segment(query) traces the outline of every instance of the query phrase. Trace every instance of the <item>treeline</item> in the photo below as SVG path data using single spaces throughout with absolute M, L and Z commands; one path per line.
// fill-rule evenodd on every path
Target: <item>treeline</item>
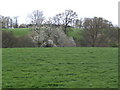
M 51 43 L 55 45 L 46 45 L 47 46 L 68 46 L 84 46 L 89 47 L 87 46 L 94 47 L 103 47 L 107 46 L 111 47 L 118 47 L 118 27 L 113 25 L 112 22 L 109 21 L 101 17 L 85 18 L 84 19 L 78 18 L 78 14 L 72 10 L 65 10 L 64 12 L 57 14 L 53 17 L 46 19 L 43 13 L 43 11 L 37 10 L 35 10 L 28 16 L 29 24 L 22 24 L 18 27 L 23 28 L 28 28 L 28 27 L 32 29 L 32 33 L 31 36 L 28 36 L 29 40 L 27 40 L 31 43 L 32 42 L 34 42 L 30 45 L 34 47 L 33 43 L 37 45 L 34 45 L 40 47 L 45 43 L 48 43 L 48 41 L 52 41 L 53 42 Z M 72 36 L 72 38 L 68 38 L 71 37 L 67 34 L 70 32 L 72 27 L 72 31 L 73 33 L 75 28 L 79 29 L 79 32 L 76 34 L 79 35 L 79 39 L 78 36 L 76 39 L 76 35 Z M 9 21 L 8 23 L 6 18 L 6 24 L 3 24 L 3 19 L 1 19 L 2 28 L 9 28 L 9 26 L 13 26 L 13 23 L 10 23 L 11 20 L 7 20 Z M 17 19 L 15 19 L 14 21 L 15 29 L 17 25 Z M 72 45 L 64 44 L 59 44 L 62 43 L 64 42 L 70 42 L 68 43 Z M 62 42 L 61 37 L 65 37 L 63 38 L 63 42 Z M 59 27 L 59 31 L 56 30 L 58 30 Z M 25 41 L 26 42 L 28 43 L 29 42 Z M 75 43 L 75 44 L 72 43 L 76 42 Z M 22 44 L 24 46 L 22 47 L 26 46 Z M 17 45 L 18 47 L 20 46 L 18 45 Z M 22 39 L 24 40 L 23 37 Z M 21 43 L 23 43 L 22 41 Z M 58 33 L 59 32 L 59 35 Z M 30 40 L 31 38 L 31 41 Z M 26 45 L 27 47 L 27 44 Z
M 0 15 L 0 24 L 1 28 L 18 28 L 19 27 L 18 22 L 18 16 L 11 17 L 7 16 L 4 16 Z

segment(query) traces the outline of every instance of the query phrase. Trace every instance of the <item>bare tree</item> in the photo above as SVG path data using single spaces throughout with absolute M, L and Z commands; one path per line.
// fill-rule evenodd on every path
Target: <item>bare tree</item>
M 63 24 L 61 22 L 62 14 L 57 14 L 57 15 L 53 17 L 53 23 L 57 25 Z
M 1 20 L 2 28 L 8 28 L 9 18 L 7 17 L 1 16 Z
M 40 39 L 40 34 L 42 29 L 42 25 L 45 18 L 44 19 L 43 12 L 39 10 L 34 10 L 36 11 L 33 11 L 29 17 L 30 21 L 30 22 L 33 26 L 32 29 L 34 33 L 37 33 L 37 37 L 35 38 L 38 38 L 34 40 L 36 41 L 37 43 L 38 48 L 41 44 Z M 33 37 L 33 39 L 34 39 L 34 38 Z
M 30 23 L 36 26 L 41 26 L 42 25 L 44 20 L 43 11 L 37 10 L 36 10 L 32 12 L 29 17 L 30 21 Z
M 18 16 L 14 16 L 14 28 L 18 28 Z
M 5 28 L 10 28 L 11 20 L 12 19 L 8 16 L 6 17 L 5 18 Z
M 0 24 L 2 28 L 12 28 L 13 26 L 13 19 L 10 17 L 9 16 L 5 17 L 1 15 L 0 16 Z
M 10 28 L 13 28 L 13 20 L 14 19 L 10 18 Z
M 1 16 L 1 18 L 2 28 L 6 28 L 6 20 L 4 16 Z
M 99 17 L 100 18 L 96 17 L 93 17 L 95 18 L 86 18 L 84 19 L 84 23 L 83 23 L 85 35 L 86 41 L 88 41 L 89 44 L 93 47 L 99 44 L 103 41 L 106 39 L 102 37 L 106 37 L 105 36 L 104 34 L 105 30 L 109 30 L 112 26 L 113 28 L 113 26 L 109 21 Z
M 46 27 L 47 25 L 51 27 L 52 27 L 53 24 L 55 24 L 53 18 L 49 17 L 48 20 L 45 21 Z
M 67 33 L 67 28 L 70 23 L 72 23 L 73 20 L 77 18 L 77 16 L 76 12 L 75 12 L 72 10 L 65 10 L 65 12 L 61 14 L 64 16 L 62 16 L 63 20 L 62 18 L 64 26 L 64 32 Z
M 0 14 L 0 30 L 2 27 L 2 16 Z
M 76 19 L 75 21 L 74 19 L 74 24 L 75 28 L 82 28 L 83 24 L 83 23 L 82 19 Z
M 67 29 L 68 25 L 70 25 L 76 18 L 77 20 L 77 13 L 72 10 L 68 9 L 69 10 L 65 10 L 65 12 L 58 14 L 54 17 L 55 24 L 56 22 L 59 26 L 59 24 L 63 24 L 64 26 L 64 31 L 66 35 L 67 33 Z

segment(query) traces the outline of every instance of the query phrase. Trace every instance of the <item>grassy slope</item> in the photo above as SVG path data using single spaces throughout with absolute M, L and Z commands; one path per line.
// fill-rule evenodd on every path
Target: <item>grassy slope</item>
M 69 28 L 67 29 L 68 31 L 68 36 L 70 36 L 76 38 L 78 40 L 82 37 L 81 32 L 82 34 L 82 29 L 76 28 Z
M 10 31 L 8 32 L 13 32 L 14 35 L 18 37 L 26 35 L 30 32 L 30 28 L 16 28 L 14 29 L 1 29 L 3 30 Z
M 1 29 L 3 30 L 10 31 L 8 32 L 13 32 L 14 35 L 18 37 L 21 36 L 23 36 L 29 34 L 31 29 L 29 28 L 16 28 L 14 29 Z M 80 39 L 80 30 L 82 29 L 79 29 L 75 28 L 77 29 L 73 28 L 68 28 L 68 36 L 74 37 L 75 38 Z
M 118 64 L 118 53 L 117 48 L 85 48 L 79 47 L 81 48 L 14 48 L 10 49 L 10 48 L 3 49 L 3 77 L 3 88 L 8 87 L 13 87 L 20 88 L 18 87 L 25 88 L 30 88 L 34 87 L 36 88 L 38 87 L 57 88 L 103 88 L 107 87 L 112 88 L 116 88 L 118 80 L 117 76 L 118 72 L 117 68 Z

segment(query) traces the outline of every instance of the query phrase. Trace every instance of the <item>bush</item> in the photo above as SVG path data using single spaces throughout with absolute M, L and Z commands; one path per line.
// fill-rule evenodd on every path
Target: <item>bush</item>
M 26 28 L 27 27 L 26 24 L 22 24 L 18 27 L 21 28 Z
M 22 36 L 24 37 L 18 37 L 17 40 L 15 47 L 35 47 L 35 45 L 31 39 L 27 36 Z
M 15 46 L 15 42 L 17 41 L 12 32 L 2 31 L 2 47 L 5 48 L 11 48 Z
M 14 36 L 12 32 L 2 31 L 2 48 L 10 48 L 23 47 L 35 47 L 35 45 L 31 39 L 27 36 L 17 37 Z

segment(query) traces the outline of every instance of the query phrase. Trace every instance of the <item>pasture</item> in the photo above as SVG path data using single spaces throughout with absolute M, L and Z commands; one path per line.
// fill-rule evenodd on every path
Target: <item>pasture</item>
M 17 37 L 24 36 L 29 34 L 31 30 L 31 28 L 16 28 L 12 29 L 3 29 L 1 30 L 5 30 L 9 32 L 13 32 L 13 34 Z M 68 36 L 75 37 L 75 38 L 79 38 L 80 37 L 79 33 L 80 35 L 80 30 L 83 31 L 81 29 L 69 28 L 68 29 Z
M 67 31 L 68 29 L 67 35 L 71 37 L 76 38 L 78 41 L 81 37 L 82 39 L 82 34 L 81 34 L 83 30 L 84 29 L 74 28 L 68 28 Z
M 3 48 L 2 61 L 2 76 L 3 74 L 2 80 L 3 78 L 2 87 L 5 88 L 117 88 L 118 86 L 118 48 L 112 48 L 84 47 L 67 47 L 63 48 Z
M 31 29 L 29 28 L 15 28 L 13 29 L 3 29 L 1 30 L 5 30 L 9 32 L 13 32 L 14 36 L 19 37 L 24 36 L 28 34 L 29 34 Z

